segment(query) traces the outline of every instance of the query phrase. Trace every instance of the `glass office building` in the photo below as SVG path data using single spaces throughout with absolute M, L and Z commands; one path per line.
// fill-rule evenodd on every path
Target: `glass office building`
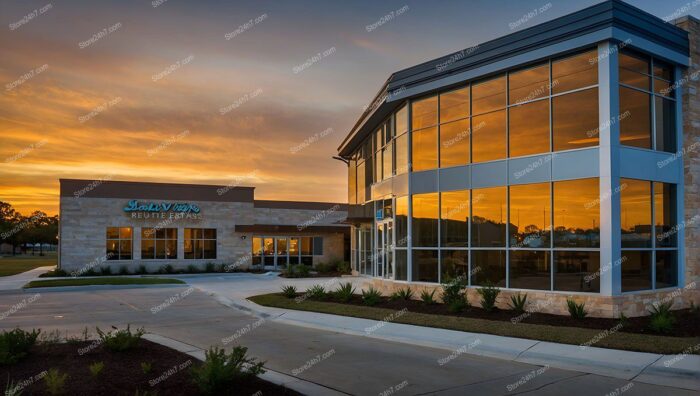
M 425 288 L 461 277 L 472 287 L 492 284 L 509 291 L 527 291 L 536 297 L 577 295 L 598 309 L 598 316 L 610 316 L 624 311 L 635 315 L 639 309 L 627 309 L 620 297 L 633 293 L 664 293 L 685 286 L 684 245 L 684 197 L 683 158 L 677 154 L 684 146 L 681 80 L 689 63 L 689 33 L 682 29 L 620 1 L 610 1 L 392 74 L 339 148 L 339 155 L 348 161 L 349 219 L 352 224 L 352 264 L 357 273 L 394 285 L 407 283 Z

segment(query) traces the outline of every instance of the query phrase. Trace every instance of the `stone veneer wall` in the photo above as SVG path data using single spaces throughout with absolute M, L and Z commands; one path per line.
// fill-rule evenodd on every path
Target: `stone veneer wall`
M 700 282 L 700 101 L 697 96 L 700 88 L 700 20 L 692 17 L 683 17 L 676 21 L 676 25 L 689 32 L 690 46 L 690 66 L 682 77 L 684 82 L 682 89 L 683 98 L 682 107 L 684 116 L 683 123 L 684 140 L 682 143 L 685 150 L 683 154 L 685 189 L 685 218 L 687 222 L 685 229 L 685 263 L 686 267 L 685 280 L 686 285 L 697 285 L 688 293 L 692 295 L 691 299 L 696 305 L 700 305 L 700 291 L 697 286 Z
M 529 304 L 527 309 L 538 312 L 562 315 L 569 315 L 566 302 L 569 297 L 578 303 L 584 303 L 590 317 L 618 318 L 621 312 L 628 317 L 645 316 L 654 303 L 672 301 L 674 309 L 685 308 L 689 306 L 688 294 L 693 290 L 679 289 L 667 291 L 648 291 L 613 297 L 602 296 L 593 294 L 569 294 L 562 292 L 528 290 L 522 291 L 502 289 L 497 299 L 496 306 L 501 309 L 509 310 L 510 296 L 520 293 L 527 294 Z M 430 291 L 436 289 L 436 296 L 441 296 L 441 285 L 421 284 L 387 281 L 368 277 L 368 284 L 382 291 L 383 295 L 389 295 L 399 289 L 410 287 L 414 292 L 414 298 L 418 299 L 422 290 Z M 470 304 L 479 307 L 481 299 L 476 287 L 469 287 L 467 291 L 467 297 Z
M 252 233 L 237 233 L 234 228 L 238 224 L 292 225 L 301 228 L 298 232 L 265 233 L 266 236 L 323 236 L 323 256 L 314 256 L 313 265 L 337 259 L 343 259 L 344 237 L 342 226 L 337 233 L 319 233 L 303 229 L 305 225 L 330 225 L 346 217 L 347 211 L 325 211 L 289 209 L 254 208 L 253 202 L 221 202 L 195 201 L 201 210 L 202 220 L 177 219 L 171 222 L 159 219 L 134 219 L 122 210 L 128 200 L 119 198 L 61 197 L 60 206 L 61 214 L 60 235 L 61 239 L 60 256 L 60 267 L 68 272 L 102 268 L 108 266 L 116 273 L 123 265 L 133 272 L 141 265 L 145 265 L 148 272 L 154 272 L 165 265 L 171 265 L 176 269 L 184 269 L 191 264 L 202 268 L 208 263 L 232 265 L 243 270 L 251 265 Z M 141 228 L 155 227 L 178 228 L 178 259 L 164 260 L 141 260 Z M 184 259 L 184 228 L 217 228 L 217 259 Z M 132 260 L 106 260 L 106 227 L 133 227 Z

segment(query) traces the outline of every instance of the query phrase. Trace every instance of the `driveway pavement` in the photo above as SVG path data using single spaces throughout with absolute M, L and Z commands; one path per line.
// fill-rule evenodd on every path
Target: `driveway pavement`
M 453 353 L 444 350 L 280 323 L 270 320 L 262 320 L 247 313 L 221 305 L 206 293 L 212 290 L 231 290 L 231 295 L 241 296 L 279 289 L 280 284 L 295 283 L 321 283 L 325 280 L 282 280 L 242 274 L 185 277 L 195 288 L 187 286 L 110 290 L 64 291 L 39 291 L 40 297 L 27 304 L 27 299 L 36 292 L 4 292 L 0 296 L 0 328 L 42 328 L 45 332 L 55 329 L 77 335 L 84 327 L 142 326 L 149 332 L 160 334 L 198 347 L 244 345 L 249 347 L 250 353 L 266 361 L 268 369 L 293 375 L 341 392 L 356 395 L 411 395 L 434 394 L 510 395 L 515 394 L 560 395 L 603 395 L 624 390 L 625 395 L 695 395 L 692 391 L 536 365 L 465 354 Z M 171 305 L 172 297 L 185 295 Z M 18 303 L 22 308 L 11 309 Z

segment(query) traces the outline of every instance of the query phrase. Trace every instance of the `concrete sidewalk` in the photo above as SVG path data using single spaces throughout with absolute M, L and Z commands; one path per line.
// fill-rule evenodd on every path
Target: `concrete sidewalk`
M 200 288 L 223 305 L 251 313 L 259 317 L 285 324 L 372 338 L 451 351 L 454 356 L 462 353 L 496 358 L 512 361 L 570 370 L 651 384 L 669 386 L 692 390 L 700 390 L 700 355 L 666 355 L 570 345 L 516 338 L 391 323 L 389 318 L 385 321 L 378 321 L 319 313 L 264 307 L 240 298 L 230 298 L 220 293 Z
M 42 267 L 38 267 L 28 271 L 14 275 L 0 277 L 0 291 L 6 291 L 17 290 L 21 289 L 24 285 L 30 281 L 37 279 L 48 279 L 46 278 L 39 278 L 39 274 L 40 275 L 54 268 L 54 266 L 46 266 Z

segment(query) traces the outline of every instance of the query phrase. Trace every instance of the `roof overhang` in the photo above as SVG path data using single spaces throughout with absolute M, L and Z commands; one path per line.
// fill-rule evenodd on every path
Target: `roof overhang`
M 338 149 L 339 155 L 347 158 L 378 125 L 407 99 L 455 86 L 476 78 L 486 77 L 519 66 L 524 66 L 545 58 L 579 50 L 606 41 L 617 42 L 681 66 L 689 66 L 689 43 L 688 32 L 644 11 L 618 0 L 610 0 L 582 10 L 433 60 L 393 73 L 376 96 L 372 107 L 364 112 Z

